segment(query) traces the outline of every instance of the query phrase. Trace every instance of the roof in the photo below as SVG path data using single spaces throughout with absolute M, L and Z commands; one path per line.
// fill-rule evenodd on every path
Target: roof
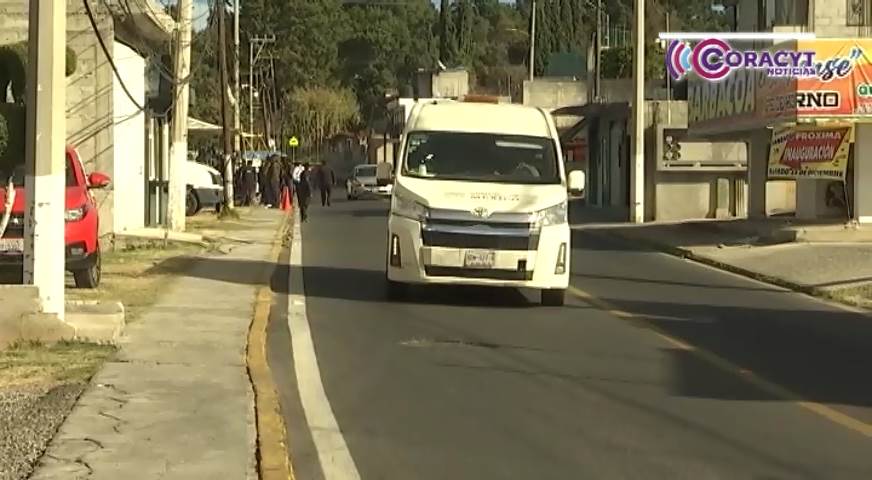
M 551 132 L 545 111 L 533 107 L 511 104 L 470 103 L 458 102 L 432 102 L 421 105 L 416 117 L 411 120 L 410 129 L 421 131 L 452 131 L 550 137 Z

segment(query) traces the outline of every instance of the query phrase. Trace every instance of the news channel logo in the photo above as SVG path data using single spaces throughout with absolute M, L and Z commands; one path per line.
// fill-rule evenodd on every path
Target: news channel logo
M 704 80 L 715 82 L 725 79 L 736 69 L 750 69 L 763 70 L 771 77 L 820 77 L 825 81 L 846 75 L 853 69 L 853 65 L 862 55 L 862 50 L 855 47 L 846 58 L 831 59 L 826 62 L 816 62 L 814 50 L 770 49 L 744 49 L 734 48 L 727 40 L 765 40 L 774 41 L 783 40 L 814 39 L 813 34 L 800 33 L 794 34 L 756 34 L 674 33 L 665 33 L 660 35 L 661 40 L 668 41 L 665 54 L 665 62 L 668 73 L 675 81 L 680 81 L 692 72 Z M 698 40 L 694 45 L 691 40 Z

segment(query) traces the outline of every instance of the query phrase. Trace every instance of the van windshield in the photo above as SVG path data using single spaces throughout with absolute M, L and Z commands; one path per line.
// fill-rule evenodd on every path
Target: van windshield
M 356 171 L 356 177 L 373 177 L 377 176 L 377 166 L 367 166 L 365 167 L 358 167 Z
M 555 147 L 552 139 L 541 137 L 458 132 L 429 132 L 410 132 L 408 136 L 403 173 L 411 177 L 451 180 L 528 184 L 561 184 Z

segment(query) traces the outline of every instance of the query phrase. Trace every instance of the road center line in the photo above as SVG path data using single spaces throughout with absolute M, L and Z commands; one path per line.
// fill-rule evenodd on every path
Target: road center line
M 359 480 L 360 476 L 335 417 L 324 389 L 307 315 L 302 272 L 302 243 L 299 217 L 295 215 L 289 265 L 289 286 L 298 286 L 289 290 L 302 292 L 298 294 L 290 293 L 288 305 L 288 320 L 297 384 L 302 407 L 314 443 L 325 480 Z
M 848 415 L 821 403 L 805 400 L 798 394 L 768 380 L 747 369 L 743 368 L 712 352 L 689 344 L 669 334 L 650 322 L 645 322 L 646 326 L 651 329 L 653 333 L 676 348 L 693 353 L 699 358 L 720 370 L 731 374 L 775 397 L 780 398 L 828 420 L 840 426 L 872 438 L 872 425 Z M 595 307 L 621 319 L 628 320 L 645 320 L 644 315 L 638 315 L 622 310 L 606 302 L 575 286 L 569 286 L 568 291 L 573 295 Z

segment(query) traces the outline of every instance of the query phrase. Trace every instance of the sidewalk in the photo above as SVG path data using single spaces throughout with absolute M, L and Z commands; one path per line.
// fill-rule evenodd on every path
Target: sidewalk
M 651 223 L 639 225 L 617 222 L 611 217 L 603 222 L 604 213 L 589 207 L 580 207 L 573 214 L 573 228 L 590 230 L 618 236 L 636 243 L 677 255 L 687 257 L 723 269 L 795 290 L 836 299 L 863 306 L 872 306 L 872 242 L 837 242 L 793 241 L 799 238 L 834 236 L 835 227 L 826 227 L 805 229 L 784 227 L 785 220 L 772 220 L 768 228 L 757 222 L 736 220 L 669 223 Z M 797 237 L 788 232 L 806 232 Z
M 190 264 L 151 308 L 127 327 L 117 355 L 103 366 L 55 436 L 31 479 L 117 479 L 256 479 L 256 438 L 254 400 L 245 362 L 247 336 L 257 287 L 267 282 L 272 264 L 269 255 L 273 239 L 282 219 L 281 212 L 257 208 L 245 216 L 248 227 L 233 233 L 241 243 L 225 255 L 201 256 L 183 261 Z

